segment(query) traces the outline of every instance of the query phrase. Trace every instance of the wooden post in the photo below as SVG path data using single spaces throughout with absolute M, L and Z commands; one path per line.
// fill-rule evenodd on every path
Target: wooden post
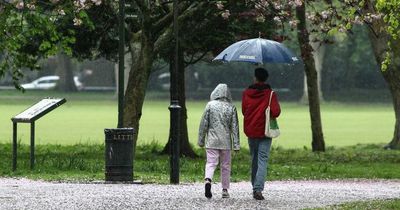
M 13 145 L 12 162 L 12 170 L 15 171 L 17 167 L 17 124 L 15 121 L 13 124 Z
M 30 151 L 30 167 L 32 171 L 34 169 L 35 155 L 34 157 L 35 147 L 35 121 L 34 121 L 32 122 L 31 123 L 31 137 L 30 139 L 31 143 L 30 141 L 31 146 Z

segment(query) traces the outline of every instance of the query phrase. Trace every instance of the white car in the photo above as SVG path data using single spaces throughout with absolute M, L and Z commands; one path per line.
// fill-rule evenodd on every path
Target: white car
M 23 84 L 21 85 L 24 89 L 29 90 L 46 90 L 55 89 L 60 78 L 58 77 L 60 76 L 47 76 L 41 77 L 35 80 L 30 83 Z M 78 90 L 81 90 L 83 87 L 83 85 L 79 80 L 77 76 L 74 76 L 74 82 Z

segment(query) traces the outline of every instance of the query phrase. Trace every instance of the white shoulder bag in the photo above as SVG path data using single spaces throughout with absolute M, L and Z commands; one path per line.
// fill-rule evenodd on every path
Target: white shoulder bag
M 271 138 L 275 138 L 279 136 L 280 134 L 280 132 L 278 124 L 276 118 L 271 118 L 270 115 L 270 106 L 271 104 L 273 91 L 271 91 L 269 102 L 268 106 L 265 111 L 265 119 L 266 117 L 265 126 L 265 136 Z

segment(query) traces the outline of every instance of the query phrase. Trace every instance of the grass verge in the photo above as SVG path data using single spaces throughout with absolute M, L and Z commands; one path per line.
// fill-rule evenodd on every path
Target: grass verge
M 323 208 L 316 208 L 313 210 L 365 210 L 378 210 L 376 209 L 383 210 L 396 210 L 400 209 L 400 199 L 391 199 L 387 200 L 383 200 L 363 201 L 346 203 L 338 205 L 335 205 Z
M 284 149 L 277 147 L 272 149 L 269 163 L 268 180 L 292 180 L 315 179 L 344 179 L 348 178 L 385 179 L 400 179 L 400 151 L 383 150 L 381 145 L 355 145 L 357 146 L 335 148 L 330 146 L 325 153 L 314 153 L 307 149 Z M 0 144 L 0 177 L 25 177 L 35 179 L 73 181 L 81 181 L 104 180 L 104 145 L 96 144 L 97 145 L 80 144 L 67 146 L 55 145 L 36 145 L 36 163 L 34 171 L 29 169 L 29 145 L 19 145 L 18 152 L 18 168 L 16 172 L 11 171 L 11 144 Z M 134 163 L 134 174 L 136 179 L 142 180 L 146 183 L 169 183 L 169 156 L 159 154 L 163 147 L 155 143 L 138 146 Z M 201 149 L 196 149 L 199 158 L 192 159 L 184 157 L 180 158 L 180 182 L 192 182 L 201 181 L 204 173 L 205 159 L 205 152 Z M 232 163 L 232 181 L 238 181 L 249 180 L 250 158 L 248 149 L 243 149 L 237 154 L 233 154 Z M 219 173 L 217 169 L 214 180 L 219 181 Z

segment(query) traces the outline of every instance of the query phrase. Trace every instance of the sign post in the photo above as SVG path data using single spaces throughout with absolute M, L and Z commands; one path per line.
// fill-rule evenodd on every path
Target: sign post
M 35 159 L 34 154 L 35 148 L 34 150 L 35 142 L 35 121 L 56 108 L 66 102 L 66 99 L 62 98 L 63 99 L 55 98 L 45 98 L 30 107 L 24 111 L 20 113 L 11 119 L 13 123 L 13 133 L 12 166 L 12 170 L 15 171 L 17 167 L 17 123 L 31 123 L 30 130 L 31 135 L 30 138 L 30 166 L 33 170 Z

